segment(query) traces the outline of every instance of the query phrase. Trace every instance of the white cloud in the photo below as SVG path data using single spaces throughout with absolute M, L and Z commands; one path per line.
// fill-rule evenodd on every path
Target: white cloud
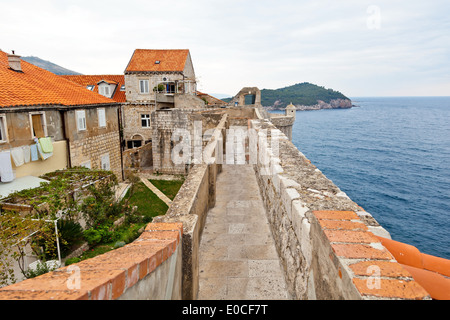
M 295 0 L 265 1 L 174 0 L 169 2 L 136 0 L 120 1 L 17 0 L 13 1 L 2 1 L 0 48 L 5 51 L 15 50 L 21 55 L 34 55 L 73 70 L 88 74 L 103 73 L 122 73 L 135 48 L 187 48 L 191 50 L 195 70 L 201 81 L 200 88 L 206 92 L 234 94 L 244 86 L 257 86 L 261 88 L 278 88 L 306 81 L 333 88 L 351 96 L 372 95 L 411 94 L 450 95 L 448 88 L 450 69 L 450 21 L 447 14 L 450 8 L 448 1 L 360 1 L 299 1 Z M 370 29 L 366 23 L 373 13 L 367 10 L 372 4 L 379 8 L 379 28 Z

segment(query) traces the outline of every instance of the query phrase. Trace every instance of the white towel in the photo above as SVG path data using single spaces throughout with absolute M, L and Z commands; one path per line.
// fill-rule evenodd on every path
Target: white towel
M 26 163 L 30 162 L 31 154 L 30 146 L 28 145 L 26 146 L 22 146 L 23 151 L 24 155 L 24 162 Z
M 3 151 L 5 152 L 0 152 L 0 178 L 1 182 L 9 182 L 14 180 L 14 173 L 12 169 L 11 156 L 10 151 Z
M 11 151 L 11 155 L 14 161 L 15 166 L 18 167 L 24 164 L 24 155 L 22 147 L 16 147 L 18 148 L 13 148 Z

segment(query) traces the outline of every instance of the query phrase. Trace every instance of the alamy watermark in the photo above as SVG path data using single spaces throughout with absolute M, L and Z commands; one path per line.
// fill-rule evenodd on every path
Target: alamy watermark
M 226 129 L 225 140 L 220 130 L 210 129 L 202 131 L 202 121 L 195 121 L 192 132 L 186 129 L 180 128 L 174 130 L 171 137 L 171 141 L 173 145 L 171 152 L 171 160 L 176 165 L 199 164 L 233 164 L 237 165 L 242 164 L 258 164 L 264 167 L 267 167 L 263 174 L 269 174 L 273 171 L 270 169 L 270 158 L 279 158 L 279 141 L 281 137 L 281 132 L 276 129 L 269 130 L 265 129 L 258 130 L 251 128 L 237 126 Z
M 375 5 L 370 5 L 367 9 L 366 11 L 368 15 L 366 22 L 367 28 L 370 30 L 377 30 L 381 29 L 381 10 L 379 6 Z

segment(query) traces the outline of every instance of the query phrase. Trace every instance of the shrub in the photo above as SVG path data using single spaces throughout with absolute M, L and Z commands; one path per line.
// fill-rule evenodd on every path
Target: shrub
M 113 232 L 110 231 L 108 226 L 106 225 L 99 225 L 96 227 L 88 229 L 83 232 L 84 236 L 84 237 L 90 246 L 102 243 L 112 242 L 114 236 Z
M 123 247 L 126 243 L 123 241 L 117 241 L 114 246 L 114 248 L 116 248 Z
M 52 268 L 48 266 L 45 262 L 39 262 L 36 267 L 36 269 L 34 269 L 30 268 L 23 273 L 26 278 L 28 279 L 36 277 L 54 270 L 57 268 Z
M 78 222 L 71 220 L 62 219 L 58 221 L 57 225 L 60 237 L 65 242 L 61 246 L 61 253 L 64 257 L 70 250 L 73 246 L 78 244 L 83 241 L 83 230 L 81 226 Z
M 77 257 L 73 257 L 68 259 L 65 261 L 65 266 L 67 266 L 81 261 L 81 258 Z

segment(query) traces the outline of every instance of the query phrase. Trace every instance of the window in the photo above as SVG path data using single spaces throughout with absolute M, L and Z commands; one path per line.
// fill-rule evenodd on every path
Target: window
M 87 85 L 87 89 L 91 91 L 93 91 L 95 86 L 93 85 Z
M 151 124 L 150 115 L 151 114 L 141 114 L 141 126 L 144 128 L 149 128 Z
M 125 85 L 122 85 L 120 89 L 120 91 L 125 91 L 126 87 L 125 89 Z
M 44 112 L 40 112 L 36 113 L 32 112 L 34 113 L 29 113 L 29 115 L 31 131 L 32 138 L 36 137 L 37 138 L 47 137 L 46 123 L 45 114 Z
M 106 155 L 101 156 L 101 169 L 104 170 L 110 170 L 110 161 L 109 154 L 104 154 Z
M 100 108 L 99 110 L 98 108 L 98 121 L 99 127 L 106 127 L 106 119 L 105 110 L 104 108 Z
M 110 88 L 107 84 L 106 86 L 103 86 L 99 87 L 100 91 L 99 93 L 104 96 L 106 97 L 110 97 Z
M 142 94 L 146 94 L 149 93 L 149 80 L 139 80 L 140 93 Z
M 127 142 L 127 148 L 129 149 L 136 148 L 142 146 L 142 140 L 130 140 L 128 141 Z
M 0 115 L 0 143 L 8 142 L 7 141 L 7 132 L 6 123 L 6 119 L 5 115 Z
M 86 119 L 85 110 L 76 110 L 76 115 L 77 127 L 78 131 L 81 131 L 86 130 Z

